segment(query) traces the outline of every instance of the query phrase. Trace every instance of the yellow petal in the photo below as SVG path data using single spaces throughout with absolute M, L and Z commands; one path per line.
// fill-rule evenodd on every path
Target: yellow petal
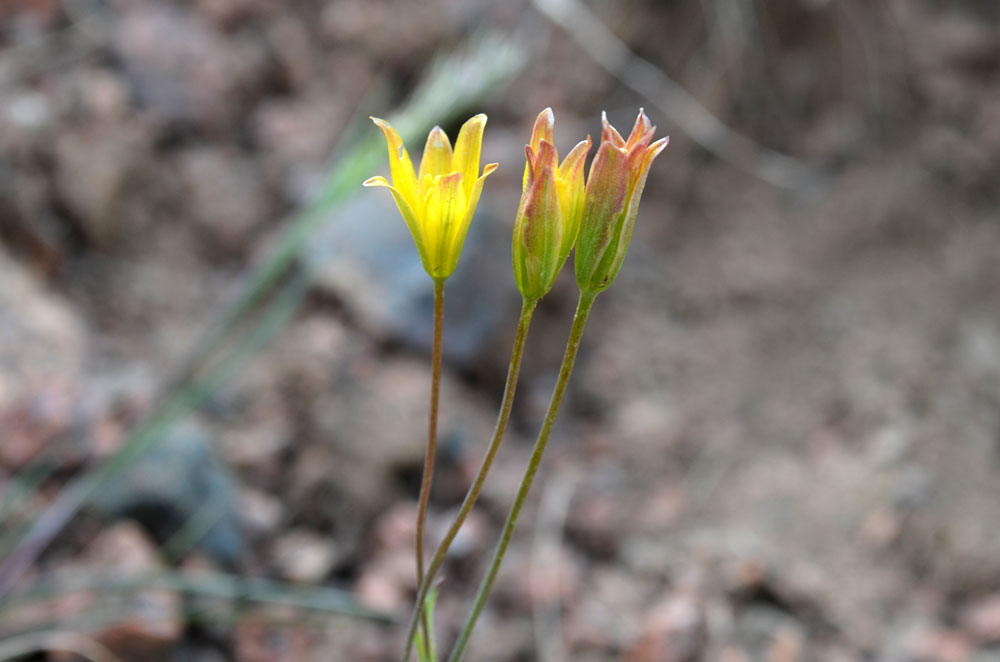
M 391 184 L 382 176 L 374 176 L 365 180 L 362 185 L 365 187 L 387 187 L 391 188 Z
M 482 138 L 487 119 L 486 114 L 478 114 L 467 121 L 461 128 L 455 144 L 453 159 L 452 171 L 462 173 L 462 184 L 466 198 L 470 197 L 478 177 Z
M 568 179 L 574 179 L 578 170 L 582 174 L 584 163 L 592 143 L 589 134 L 586 139 L 577 144 L 566 157 L 559 167 L 559 176 Z
M 369 178 L 362 184 L 367 187 L 383 187 L 389 189 L 406 224 L 412 235 L 418 250 L 420 257 L 425 269 L 429 270 L 429 261 L 428 248 L 425 236 L 414 210 L 404 196 L 383 177 L 377 176 Z
M 425 176 L 435 176 L 448 174 L 452 173 L 452 160 L 453 156 L 451 144 L 445 132 L 439 127 L 435 126 L 428 135 L 420 165 L 418 177 L 418 181 L 423 183 Z
M 459 172 L 448 175 L 436 177 L 425 194 L 425 204 L 423 217 L 426 241 L 429 249 L 430 266 L 429 273 L 433 278 L 445 278 L 450 275 L 457 263 L 458 256 L 452 252 L 453 238 L 463 219 L 466 209 L 466 197 L 462 184 L 462 176 Z
M 459 225 L 453 233 L 449 250 L 454 257 L 454 263 L 450 268 L 454 270 L 477 206 L 482 190 L 485 179 L 498 168 L 498 163 L 490 163 L 485 166 L 482 175 L 475 180 L 470 195 L 465 201 L 466 209 Z
M 418 201 L 416 175 L 409 155 L 397 131 L 387 122 L 381 119 L 372 117 L 372 121 L 380 128 L 387 142 L 392 180 L 392 184 L 400 194 L 409 201 L 412 207 Z
M 587 153 L 592 145 L 589 135 L 586 140 L 582 141 L 576 145 L 560 166 L 557 179 L 557 184 L 562 213 L 563 229 L 562 243 L 560 253 L 564 260 L 575 243 L 578 235 L 585 197 L 584 164 Z

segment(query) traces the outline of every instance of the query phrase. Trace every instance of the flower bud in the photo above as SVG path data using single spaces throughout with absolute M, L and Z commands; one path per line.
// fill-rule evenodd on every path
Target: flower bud
M 605 114 L 602 118 L 602 140 L 588 176 L 580 234 L 575 256 L 575 271 L 578 284 L 584 293 L 595 294 L 607 288 L 618 274 L 627 250 L 649 168 L 655 158 L 668 144 L 669 138 L 665 137 L 651 144 L 655 129 L 641 109 L 627 142 L 608 121 Z
M 530 143 L 526 148 L 526 164 L 523 182 L 523 192 L 515 223 L 512 250 L 515 281 L 523 296 L 530 300 L 537 300 L 546 294 L 551 288 L 577 238 L 584 201 L 584 161 L 591 145 L 590 137 L 575 146 L 560 166 L 553 140 L 554 115 L 548 107 L 536 119 Z

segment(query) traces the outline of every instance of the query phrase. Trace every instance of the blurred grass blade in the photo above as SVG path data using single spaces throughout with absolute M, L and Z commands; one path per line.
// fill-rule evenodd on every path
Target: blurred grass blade
M 332 588 L 303 586 L 256 578 L 247 578 L 219 572 L 177 572 L 163 571 L 127 577 L 106 577 L 90 575 L 73 579 L 42 583 L 23 592 L 12 594 L 0 607 L 0 615 L 16 608 L 73 593 L 90 592 L 133 592 L 153 590 L 166 590 L 201 597 L 272 604 L 359 618 L 384 623 L 394 623 L 398 620 L 390 614 L 361 605 L 351 593 Z
M 104 482 L 127 468 L 133 460 L 158 439 L 169 425 L 188 414 L 235 372 L 238 365 L 225 361 L 201 381 L 191 384 L 178 384 L 159 402 L 145 420 L 130 433 L 118 451 L 101 466 L 78 478 L 63 491 L 0 563 L 0 600 L 10 590 L 21 575 Z M 248 277 L 247 284 L 240 295 L 221 315 L 221 321 L 200 348 L 199 359 L 215 350 L 288 273 L 311 235 L 341 205 L 361 190 L 360 183 L 379 169 L 385 154 L 381 139 L 373 132 L 330 165 L 326 179 L 317 197 L 293 221 L 265 262 Z M 461 51 L 435 61 L 423 82 L 414 92 L 409 103 L 391 119 L 406 141 L 411 141 L 433 124 L 446 121 L 480 100 L 523 66 L 527 56 L 526 47 L 508 37 L 486 34 L 472 38 Z M 262 314 L 265 318 L 272 313 L 265 310 Z
M 57 471 L 58 463 L 50 453 L 40 453 L 33 458 L 11 481 L 10 485 L 0 495 L 0 525 L 5 524 L 14 518 L 31 495 Z M 0 541 L 0 554 L 4 554 L 10 544 L 6 536 L 1 536 Z
M 80 478 L 62 491 L 53 503 L 34 524 L 0 566 L 0 602 L 9 586 L 2 585 L 6 577 L 2 573 L 9 568 L 15 568 L 9 572 L 21 572 L 20 566 L 32 560 L 85 503 L 105 482 L 125 469 L 154 442 L 161 437 L 167 427 L 192 411 L 229 379 L 279 331 L 295 312 L 308 290 L 308 284 L 304 275 L 300 274 L 286 286 L 285 293 L 279 297 L 257 326 L 229 356 L 207 377 L 181 390 L 152 418 L 134 430 L 125 441 L 120 449 L 103 464 Z

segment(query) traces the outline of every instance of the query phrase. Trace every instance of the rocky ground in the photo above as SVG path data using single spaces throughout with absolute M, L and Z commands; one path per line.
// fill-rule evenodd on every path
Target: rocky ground
M 524 2 L 189 0 L 18 0 L 0 5 L 0 483 L 3 494 L 1 549 L 73 478 L 113 454 L 202 333 L 315 192 L 331 149 L 361 105 L 384 98 L 385 113 L 418 82 L 433 54 L 450 51 L 476 25 L 517 32 L 533 55 L 524 71 L 478 106 L 490 116 L 484 156 L 503 165 L 487 186 L 460 270 L 449 286 L 439 468 L 430 526 L 440 536 L 474 472 L 495 416 L 519 302 L 509 270 L 509 239 L 530 122 L 546 104 L 555 108 L 560 148 L 598 129 L 601 109 L 626 128 L 641 104 L 673 143 L 654 165 L 627 264 L 614 286 L 599 298 L 545 464 L 468 660 L 1000 662 L 1000 67 L 1000 14 L 991 0 L 897 1 L 592 2 L 591 11 L 634 50 L 677 81 L 736 131 L 823 173 L 792 189 L 777 187 L 695 145 L 669 113 L 600 68 L 572 38 Z M 73 520 L 19 585 L 106 575 L 119 579 L 155 570 L 216 571 L 350 591 L 364 604 L 405 618 L 414 591 L 412 548 L 428 383 L 429 287 L 388 197 L 359 189 L 357 199 L 337 211 L 300 256 L 309 285 L 302 307 L 276 338 Z M 0 638 L 36 631 L 82 634 L 125 660 L 393 660 L 401 644 L 401 627 L 285 608 L 210 603 L 167 587 L 73 595 L 0 614 Z M 448 561 L 437 619 L 444 642 L 454 636 L 506 512 L 554 381 L 576 294 L 571 277 L 544 300 L 532 329 L 511 431 L 480 504 Z

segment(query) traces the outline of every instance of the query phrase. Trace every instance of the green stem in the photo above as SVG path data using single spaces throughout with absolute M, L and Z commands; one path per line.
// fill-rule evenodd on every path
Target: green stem
M 478 589 L 473 608 L 449 657 L 449 662 L 460 662 L 479 615 L 489 595 L 511 539 L 523 505 L 538 469 L 570 378 L 584 328 L 597 293 L 581 293 L 557 382 L 543 423 L 513 504 L 510 510 L 489 568 Z
M 511 412 L 526 338 L 537 300 L 524 299 L 513 347 L 501 405 L 493 434 L 479 470 L 462 503 L 456 518 L 436 550 L 418 591 L 416 602 L 409 626 L 403 661 L 408 659 L 415 637 L 417 625 L 427 596 L 432 588 L 434 579 L 445 559 L 447 553 L 457 534 L 475 505 L 504 435 Z
M 416 577 L 418 586 L 422 585 L 424 580 L 424 562 L 423 553 L 426 517 L 435 463 L 442 351 L 444 288 L 445 279 L 434 278 L 434 317 L 432 363 L 432 375 L 429 411 L 428 438 L 418 505 L 416 528 Z M 430 633 L 427 619 L 425 614 L 421 620 L 427 655 L 429 655 Z

